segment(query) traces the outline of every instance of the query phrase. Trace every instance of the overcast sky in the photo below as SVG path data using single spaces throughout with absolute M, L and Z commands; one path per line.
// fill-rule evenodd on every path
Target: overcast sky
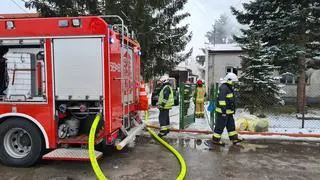
M 193 37 L 189 46 L 194 48 L 194 56 L 201 52 L 200 48 L 204 47 L 204 43 L 206 40 L 205 36 L 206 32 L 210 30 L 215 20 L 218 19 L 221 14 L 226 14 L 232 17 L 231 13 L 230 6 L 233 6 L 240 9 L 242 3 L 247 0 L 189 0 L 184 10 L 191 14 L 187 21 L 190 25 L 190 29 L 193 33 Z
M 191 42 L 188 46 L 189 48 L 192 47 L 194 48 L 194 56 L 201 52 L 200 48 L 204 47 L 204 43 L 206 40 L 205 35 L 207 31 L 211 29 L 212 25 L 217 18 L 222 14 L 226 13 L 231 15 L 230 10 L 230 6 L 234 6 L 240 8 L 242 3 L 247 0 L 189 0 L 185 7 L 185 11 L 189 12 L 192 15 L 185 22 L 190 24 L 190 29 L 193 33 L 193 37 Z M 18 13 L 31 12 L 35 12 L 35 10 L 30 10 L 25 8 L 23 0 L 0 0 L 0 14 L 5 13 Z

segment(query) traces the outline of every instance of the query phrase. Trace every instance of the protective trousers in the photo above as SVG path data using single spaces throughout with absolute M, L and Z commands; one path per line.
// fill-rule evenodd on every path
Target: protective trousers
M 160 109 L 159 120 L 160 125 L 161 129 L 163 127 L 168 127 L 170 125 L 169 110 L 165 109 Z
M 160 137 L 164 136 L 168 134 L 170 130 L 169 129 L 170 121 L 169 114 L 169 110 L 167 109 L 161 109 L 160 107 L 159 111 L 160 109 L 159 119 L 160 127 L 160 131 L 158 135 Z
M 196 116 L 201 117 L 199 116 L 204 117 L 204 102 L 196 102 Z
M 235 132 L 235 122 L 233 116 L 233 115 L 229 114 L 231 115 L 222 116 L 222 114 L 217 112 L 216 121 L 213 138 L 219 141 L 221 138 L 221 134 L 222 134 L 225 127 L 227 128 L 228 133 L 230 140 L 238 139 L 237 132 L 236 130 Z

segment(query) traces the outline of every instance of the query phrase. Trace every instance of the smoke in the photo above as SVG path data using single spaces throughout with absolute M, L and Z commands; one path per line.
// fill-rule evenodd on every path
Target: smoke
M 241 34 L 241 29 L 245 28 L 244 27 L 243 25 L 239 24 L 235 17 L 230 13 L 224 13 L 223 16 L 225 16 L 227 19 L 226 24 L 222 27 L 227 37 L 227 42 L 225 43 L 230 43 L 234 42 L 233 37 L 234 36 L 240 36 Z

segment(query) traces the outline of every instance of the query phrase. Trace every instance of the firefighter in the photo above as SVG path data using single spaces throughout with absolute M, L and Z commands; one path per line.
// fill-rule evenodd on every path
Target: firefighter
M 206 95 L 205 88 L 203 85 L 203 84 L 202 80 L 198 80 L 197 82 L 197 86 L 195 96 L 196 112 L 196 117 L 202 117 L 203 119 L 204 115 L 204 103 Z
M 0 96 L 6 95 L 5 94 L 5 92 L 8 86 L 9 82 L 9 78 L 7 68 L 7 60 L 4 56 L 9 50 L 9 48 L 3 46 L 1 47 L 0 48 Z
M 225 127 L 226 127 L 228 132 L 229 138 L 234 144 L 235 144 L 242 141 L 238 138 L 238 134 L 236 130 L 235 129 L 235 122 L 233 116 L 235 114 L 236 106 L 235 108 L 234 86 L 238 81 L 238 76 L 233 73 L 228 73 L 223 80 L 222 83 L 219 88 L 218 96 L 216 104 L 216 123 L 213 136 L 212 139 L 214 144 L 224 145 L 225 144 L 220 141 L 221 140 L 221 136 Z
M 159 115 L 160 131 L 158 135 L 160 137 L 162 137 L 168 134 L 169 132 L 170 119 L 169 114 L 170 108 L 171 110 L 174 104 L 174 94 L 171 86 L 169 82 L 169 77 L 165 76 L 164 76 L 162 77 L 161 77 L 160 81 L 162 84 L 161 90 L 159 94 L 159 96 L 158 103 L 157 103 L 160 113 Z

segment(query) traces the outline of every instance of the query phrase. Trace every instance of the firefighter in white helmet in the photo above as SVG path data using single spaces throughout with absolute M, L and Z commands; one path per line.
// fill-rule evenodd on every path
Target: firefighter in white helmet
M 217 99 L 216 104 L 216 123 L 213 136 L 212 139 L 214 144 L 224 145 L 225 144 L 220 141 L 221 140 L 221 136 L 225 127 L 226 127 L 228 132 L 229 138 L 233 143 L 237 143 L 241 141 L 242 140 L 238 138 L 238 134 L 235 128 L 235 122 L 233 116 L 235 113 L 236 108 L 235 106 L 234 85 L 238 82 L 238 78 L 236 74 L 232 73 L 228 73 L 223 80 L 221 85 L 220 85 Z
M 172 107 L 174 104 L 174 96 L 172 88 L 170 83 L 169 82 L 169 77 L 167 76 L 163 76 L 160 78 L 160 82 L 162 85 L 161 90 L 159 94 L 159 96 L 158 103 L 157 103 L 160 113 L 159 115 L 160 131 L 158 135 L 160 137 L 167 135 L 169 132 L 170 119 L 169 116 L 169 110 L 173 108 Z

